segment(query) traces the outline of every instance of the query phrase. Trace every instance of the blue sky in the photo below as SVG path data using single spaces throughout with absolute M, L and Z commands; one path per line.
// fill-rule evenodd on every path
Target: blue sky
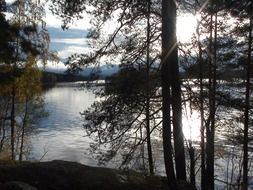
M 45 19 L 50 36 L 50 47 L 49 47 L 51 51 L 57 52 L 58 57 L 60 58 L 60 62 L 56 64 L 56 63 L 49 62 L 46 66 L 47 70 L 59 72 L 63 72 L 67 68 L 64 64 L 64 62 L 69 55 L 76 53 L 84 53 L 89 51 L 89 49 L 88 42 L 86 37 L 88 30 L 89 26 L 90 28 L 89 20 L 87 15 L 83 18 L 87 18 L 86 19 L 76 21 L 71 25 L 70 26 L 68 30 L 63 30 L 61 27 L 61 19 L 51 13 L 49 9 L 49 3 L 47 3 L 45 7 L 46 9 L 46 17 Z
M 71 29 L 63 31 L 61 28 L 55 27 L 48 27 L 48 30 L 50 34 L 50 50 L 55 51 L 57 51 L 60 58 L 60 59 L 64 59 L 66 58 L 73 53 L 87 51 L 89 51 L 89 49 L 86 36 L 87 32 L 86 30 L 82 29 Z
M 67 69 L 63 63 L 69 55 L 76 53 L 86 53 L 90 51 L 90 50 L 86 36 L 90 27 L 90 16 L 84 14 L 82 17 L 86 19 L 76 21 L 71 25 L 68 30 L 62 30 L 61 25 L 61 20 L 52 14 L 49 10 L 49 6 L 47 3 L 46 10 L 46 16 L 45 20 L 47 24 L 47 28 L 50 34 L 50 51 L 57 51 L 57 54 L 61 61 L 57 64 L 50 62 L 47 65 L 47 70 L 57 72 L 62 72 Z M 103 72 L 100 74 L 106 75 L 114 73 L 118 70 L 117 66 L 113 67 L 108 65 L 104 65 L 99 68 Z M 87 69 L 81 73 L 85 75 L 91 72 L 92 69 Z M 105 29 L 108 33 L 113 27 L 110 26 Z
M 60 59 L 60 62 L 56 64 L 56 63 L 49 62 L 46 67 L 46 70 L 54 72 L 64 72 L 66 69 L 66 65 L 65 67 L 64 62 L 69 55 L 76 53 L 80 53 L 89 52 L 88 40 L 86 37 L 87 33 L 87 29 L 77 28 L 71 28 L 67 30 L 62 30 L 60 26 L 52 26 L 48 27 L 49 34 L 51 39 L 50 46 L 50 50 L 53 51 L 57 51 L 57 54 Z M 111 74 L 117 71 L 117 67 L 113 67 L 105 65 L 101 67 L 102 74 L 106 75 Z M 87 69 L 82 72 L 82 74 L 86 75 L 90 73 L 93 69 Z
M 63 63 L 69 55 L 76 53 L 85 53 L 89 52 L 88 40 L 86 37 L 88 30 L 90 27 L 90 21 L 91 17 L 88 15 L 83 15 L 83 20 L 74 21 L 70 26 L 68 30 L 62 30 L 61 25 L 61 19 L 52 14 L 49 9 L 49 3 L 46 3 L 44 7 L 45 7 L 46 16 L 45 19 L 50 36 L 51 41 L 50 44 L 50 50 L 56 52 L 61 61 L 58 64 L 50 62 L 48 63 L 47 68 L 49 70 L 56 70 L 59 72 L 65 71 L 66 67 Z M 195 30 L 196 22 L 196 18 L 192 15 L 185 15 L 179 17 L 177 21 L 178 35 L 178 39 L 181 41 L 188 41 L 190 37 Z M 111 24 L 110 22 L 105 30 L 108 31 L 112 30 Z M 13 2 L 13 0 L 6 0 L 6 2 Z

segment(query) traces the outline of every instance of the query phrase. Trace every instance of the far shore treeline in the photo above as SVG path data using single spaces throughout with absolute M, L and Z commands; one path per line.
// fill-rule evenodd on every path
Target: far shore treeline
M 78 75 L 74 75 L 65 73 L 58 73 L 48 72 L 44 71 L 42 77 L 42 84 L 45 85 L 53 85 L 58 82 L 70 82 L 83 81 L 87 81 L 91 79 L 91 77 L 87 76 Z

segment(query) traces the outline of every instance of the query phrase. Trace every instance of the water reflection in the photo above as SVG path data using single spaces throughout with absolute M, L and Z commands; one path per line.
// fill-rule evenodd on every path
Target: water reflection
M 95 101 L 95 96 L 92 91 L 89 91 L 85 89 L 78 90 L 76 83 L 68 83 L 66 84 L 62 84 L 51 89 L 45 93 L 46 110 L 49 112 L 49 116 L 41 120 L 36 127 L 37 133 L 31 137 L 32 145 L 32 151 L 29 159 L 42 160 L 42 161 L 59 159 L 63 160 L 79 162 L 88 165 L 97 165 L 97 160 L 93 159 L 93 156 L 89 154 L 89 145 L 91 141 L 88 137 L 84 137 L 85 132 L 82 126 L 83 122 L 79 112 L 81 112 L 88 108 Z M 232 144 L 225 140 L 228 138 L 223 134 L 232 135 L 232 134 L 236 135 L 236 131 L 231 128 L 231 122 L 229 128 L 224 128 L 225 124 L 216 129 L 216 134 L 215 145 L 217 157 L 215 160 L 215 173 L 220 179 L 225 180 L 227 176 L 230 176 L 230 171 L 234 172 L 231 178 L 237 176 L 239 168 L 241 155 L 240 154 L 240 146 L 237 144 Z M 185 138 L 193 140 L 193 144 L 196 148 L 196 155 L 199 155 L 200 125 L 199 116 L 199 112 L 195 110 L 190 110 L 190 106 L 186 103 L 183 110 L 183 129 Z M 156 173 L 164 175 L 165 173 L 163 163 L 162 144 L 158 134 L 152 137 L 153 148 L 154 146 L 153 153 L 155 161 Z M 219 117 L 229 119 L 225 107 L 221 107 L 219 111 Z M 235 129 L 240 127 L 238 122 L 234 120 Z M 234 114 L 238 114 L 240 113 L 230 109 L 230 113 Z M 197 177 L 197 181 L 199 185 L 200 177 L 198 172 Z M 220 122 L 226 124 L 225 120 L 220 120 Z M 196 164 L 199 168 L 199 159 Z M 114 166 L 109 163 L 109 167 Z
M 45 92 L 45 103 L 46 101 L 45 109 L 49 112 L 49 116 L 41 119 L 35 127 L 36 129 L 36 134 L 31 137 L 32 145 L 32 150 L 29 159 L 41 160 L 43 161 L 59 159 L 63 160 L 74 161 L 86 164 L 95 165 L 98 163 L 89 154 L 88 148 L 91 141 L 88 137 L 84 137 L 85 132 L 82 126 L 83 122 L 79 113 L 88 108 L 95 101 L 95 94 L 91 91 L 86 89 L 78 90 L 78 84 L 74 83 L 59 83 L 57 86 L 50 89 Z M 198 112 L 186 109 L 184 111 L 183 124 L 184 128 L 183 129 L 186 139 L 190 139 L 198 141 L 200 136 L 199 127 L 199 117 Z M 157 149 L 160 146 L 156 145 Z
M 191 111 L 190 106 L 186 106 L 183 110 L 183 117 L 182 119 L 183 131 L 185 138 L 186 139 L 188 140 L 199 141 L 201 136 L 200 131 L 200 115 L 197 110 L 192 110 Z
M 53 88 L 45 92 L 45 103 L 46 101 L 45 109 L 49 112 L 49 116 L 43 119 L 35 126 L 36 130 L 36 134 L 31 137 L 32 145 L 32 150 L 29 159 L 42 160 L 42 161 L 58 159 L 73 161 L 93 165 L 97 164 L 88 153 L 88 149 L 90 141 L 88 138 L 83 137 L 85 133 L 82 127 L 82 121 L 79 112 L 81 112 L 88 107 L 94 102 L 95 96 L 91 91 L 83 90 L 78 90 L 75 86 L 68 83 L 69 84 L 60 85 Z

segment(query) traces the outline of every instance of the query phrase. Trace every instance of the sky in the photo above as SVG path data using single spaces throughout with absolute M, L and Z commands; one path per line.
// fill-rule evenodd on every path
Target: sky
M 89 51 L 88 40 L 86 37 L 88 30 L 90 27 L 90 20 L 88 15 L 84 15 L 84 19 L 76 21 L 70 26 L 68 30 L 62 30 L 61 25 L 61 19 L 51 13 L 49 9 L 49 3 L 46 3 L 45 7 L 46 15 L 45 19 L 48 31 L 49 31 L 51 40 L 50 45 L 50 50 L 56 52 L 61 61 L 58 64 L 50 62 L 46 65 L 47 70 L 61 72 L 67 69 L 63 62 L 64 62 L 69 55 L 76 53 L 84 53 Z M 177 24 L 177 30 L 178 38 L 181 42 L 185 42 L 190 39 L 190 36 L 194 33 L 196 25 L 196 20 L 194 16 L 188 14 L 178 17 Z M 7 4 L 14 0 L 6 0 Z
M 76 21 L 73 25 L 71 25 L 69 30 L 62 31 L 61 26 L 61 20 L 55 16 L 51 13 L 47 5 L 46 14 L 46 21 L 51 37 L 51 41 L 52 45 L 51 46 L 52 50 L 59 50 L 59 56 L 64 59 L 74 51 L 79 50 L 78 52 L 86 51 L 88 47 L 87 44 L 86 34 L 90 26 L 88 16 L 84 16 L 85 19 Z M 185 42 L 189 40 L 191 36 L 195 31 L 197 22 L 196 18 L 193 15 L 187 14 L 180 16 L 177 20 L 177 29 L 178 41 Z M 60 48 L 62 44 L 64 47 Z
M 72 54 L 77 53 L 89 51 L 89 49 L 86 36 L 88 31 L 88 29 L 90 26 L 89 21 L 88 19 L 84 20 L 80 20 L 73 23 L 68 30 L 62 30 L 61 25 L 61 20 L 57 16 L 53 15 L 49 9 L 49 3 L 47 3 L 45 7 L 46 15 L 45 20 L 50 36 L 50 45 L 49 47 L 51 51 L 56 52 L 57 52 L 57 55 L 60 59 L 59 63 L 55 64 L 57 63 L 48 62 L 46 69 L 50 71 L 61 72 L 65 71 L 67 67 L 64 65 L 64 61 Z

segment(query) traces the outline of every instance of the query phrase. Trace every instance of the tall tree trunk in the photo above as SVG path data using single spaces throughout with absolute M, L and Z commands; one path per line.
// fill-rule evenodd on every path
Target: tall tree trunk
M 198 23 L 197 34 L 198 38 L 198 42 L 199 60 L 199 71 L 200 89 L 200 125 L 201 143 L 200 141 L 201 153 L 201 189 L 205 189 L 206 181 L 205 172 L 206 174 L 206 164 L 205 159 L 206 161 L 205 148 L 205 134 L 204 115 L 204 102 L 203 83 L 203 64 L 202 51 L 200 39 L 199 26 L 200 23 Z
M 250 68 L 251 63 L 251 59 L 252 43 L 252 21 L 253 17 L 251 12 L 250 15 L 250 25 L 248 43 L 248 58 L 247 62 L 246 81 L 246 89 L 245 102 L 244 121 L 244 131 L 243 150 L 243 185 L 242 189 L 245 190 L 249 189 L 248 188 L 248 144 L 249 140 L 248 136 L 249 124 L 249 119 L 250 101 L 250 78 L 251 72 L 250 74 L 251 66 Z
M 213 14 L 211 14 L 210 33 L 210 45 L 209 49 L 210 53 L 209 62 L 209 112 L 209 116 L 210 122 L 207 122 L 208 124 L 206 132 L 207 136 L 207 143 L 206 147 L 207 161 L 206 173 L 207 177 L 207 189 L 213 190 L 214 188 L 214 147 L 215 127 L 215 118 L 216 102 L 215 98 L 216 92 L 216 78 L 217 46 L 217 14 L 216 12 L 214 16 L 215 20 L 213 22 Z M 213 38 L 213 23 L 214 25 L 214 41 Z
M 147 143 L 148 159 L 149 167 L 149 171 L 151 175 L 154 175 L 154 171 L 153 158 L 152 151 L 151 138 L 150 123 L 149 111 L 150 105 L 149 99 L 147 99 L 146 106 L 146 127 L 147 139 Z
M 6 121 L 8 118 L 7 119 L 9 112 L 9 104 L 11 100 L 11 98 L 9 99 L 8 97 L 7 103 L 5 107 L 5 112 L 4 110 L 3 116 L 4 118 L 2 119 L 1 126 L 1 133 L 0 148 L 0 152 L 2 152 L 4 144 L 4 142 L 6 138 L 6 128 L 5 124 L 6 126 Z
M 181 87 L 179 74 L 178 57 L 177 41 L 176 34 L 176 5 L 174 1 L 171 1 L 169 8 L 170 9 L 167 14 L 169 24 L 168 29 L 168 36 L 167 40 L 170 46 L 168 58 L 169 64 L 169 73 L 168 73 L 171 77 L 170 81 L 172 93 L 172 105 L 173 129 L 174 145 L 175 153 L 175 157 L 176 173 L 177 179 L 184 180 L 186 180 L 185 154 L 184 145 L 184 137 L 182 129 L 182 108 L 181 91 Z
M 12 91 L 11 116 L 11 125 L 10 123 L 11 129 L 11 159 L 14 160 L 15 160 L 15 113 L 15 108 L 16 90 L 16 81 L 13 82 Z M 19 49 L 20 41 L 19 37 L 17 37 L 16 42 L 17 43 L 16 48 L 16 52 L 13 68 L 13 76 L 15 79 L 15 75 L 18 69 L 17 66 L 17 64 L 19 56 Z M 18 27 L 22 26 L 21 25 L 21 1 L 19 0 L 17 1 L 18 5 Z
M 163 117 L 163 145 L 164 157 L 165 167 L 168 183 L 170 189 L 177 190 L 177 186 L 175 174 L 174 169 L 173 159 L 172 155 L 173 155 L 172 151 L 171 136 L 171 130 L 170 111 L 170 103 L 171 99 L 170 90 L 169 84 L 165 81 L 163 80 L 166 78 L 167 72 L 164 71 L 167 70 L 165 66 L 162 66 L 162 95 L 163 103 L 162 107 Z
M 190 164 L 190 182 L 193 188 L 196 189 L 196 183 L 195 168 L 195 149 L 192 145 L 192 141 L 190 139 L 189 143 L 188 152 L 189 152 Z
M 25 111 L 23 120 L 22 129 L 20 147 L 19 161 L 21 162 L 23 159 L 23 150 L 24 144 L 25 128 L 27 123 L 28 109 L 28 100 L 26 100 L 25 105 Z
M 172 100 L 171 97 L 171 92 L 170 88 L 171 84 L 170 66 L 170 62 L 173 60 L 173 56 L 177 56 L 176 50 L 175 37 L 172 33 L 175 33 L 176 23 L 176 6 L 174 0 L 163 0 L 162 3 L 162 57 L 161 74 L 162 96 L 162 101 L 163 123 L 163 138 L 164 158 L 166 174 L 167 174 L 169 188 L 175 190 L 177 189 L 177 184 L 174 170 L 172 154 L 171 133 L 171 124 L 170 113 L 171 109 L 170 108 Z
M 208 57 L 208 88 L 209 92 L 208 97 L 209 105 L 209 114 L 208 119 L 206 123 L 206 170 L 205 174 L 206 179 L 205 184 L 205 189 L 209 190 L 210 188 L 211 190 L 211 182 L 212 184 L 211 174 L 210 174 L 212 166 L 211 167 L 212 162 L 212 158 L 211 153 L 212 155 L 212 150 L 211 150 L 213 145 L 211 131 L 211 123 L 213 112 L 212 105 L 212 76 L 213 78 L 212 69 L 212 64 L 213 58 L 212 60 L 213 54 L 213 13 L 211 13 L 210 18 L 209 30 L 210 34 L 209 38 Z
M 15 160 L 15 103 L 16 93 L 15 84 L 13 84 L 12 91 L 11 109 L 11 119 L 10 117 L 11 123 L 10 122 L 11 131 L 11 159 L 14 160 Z
M 150 0 L 148 0 L 147 23 L 147 52 L 146 71 L 146 93 L 146 123 L 147 141 L 148 158 L 149 168 L 150 174 L 153 175 L 154 173 L 153 157 L 152 152 L 151 138 L 150 121 L 150 83 L 149 85 L 150 80 L 149 76 L 150 72 L 150 14 L 151 4 Z
M 182 129 L 182 112 L 181 87 L 179 75 L 178 60 L 177 46 L 171 54 L 171 58 L 169 60 L 171 65 L 170 72 L 171 77 L 172 97 L 172 105 L 173 129 L 174 145 L 175 153 L 175 157 L 176 173 L 177 179 L 184 180 L 185 182 L 186 178 L 186 173 L 185 158 L 184 141 L 184 137 Z M 174 35 L 174 42 L 176 45 L 176 38 Z
M 143 171 L 146 171 L 145 158 L 145 143 L 141 144 L 141 151 L 140 149 L 141 153 L 140 154 L 141 158 L 140 158 L 142 163 L 142 167 Z M 144 139 L 143 134 L 142 126 L 140 126 L 140 139 Z

